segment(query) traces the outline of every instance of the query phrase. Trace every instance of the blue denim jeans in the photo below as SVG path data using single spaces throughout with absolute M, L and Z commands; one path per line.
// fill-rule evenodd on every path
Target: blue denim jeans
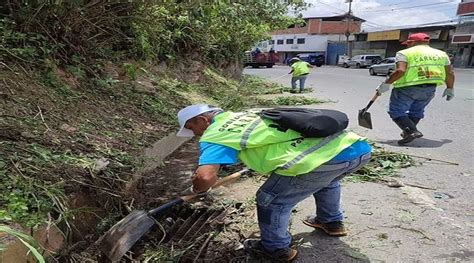
M 295 82 L 299 81 L 299 88 L 301 93 L 304 89 L 304 87 L 305 81 L 308 75 L 301 75 L 303 76 L 298 76 L 294 77 L 294 75 L 291 80 L 292 90 L 295 90 L 297 86 L 297 83 Z
M 401 117 L 411 117 L 420 118 L 420 119 L 424 117 L 424 109 L 429 103 L 435 95 L 436 88 L 433 84 L 429 86 L 416 86 L 401 88 L 394 88 L 391 93 L 389 108 L 388 112 L 391 118 L 394 119 Z
M 260 188 L 256 195 L 258 220 L 261 234 L 261 243 L 269 252 L 281 248 L 288 248 L 291 242 L 291 236 L 288 231 L 289 221 L 292 209 L 301 201 L 312 195 L 314 196 L 316 204 L 316 214 L 319 220 L 325 223 L 336 221 L 342 221 L 343 215 L 340 204 L 341 189 L 340 180 L 345 176 L 359 169 L 370 161 L 370 152 L 351 161 L 339 162 L 329 162 L 306 174 L 295 176 L 284 176 L 276 174 L 272 174 Z

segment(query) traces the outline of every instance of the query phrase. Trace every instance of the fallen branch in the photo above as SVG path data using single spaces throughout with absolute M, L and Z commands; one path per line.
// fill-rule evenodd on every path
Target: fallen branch
M 193 263 L 198 262 L 198 260 L 202 253 L 205 247 L 207 246 L 211 239 L 214 235 L 210 233 L 206 240 L 205 241 L 200 248 L 198 252 L 196 257 L 194 258 Z
M 49 131 L 51 130 L 47 124 L 46 123 L 43 116 L 41 108 L 38 106 L 37 107 L 39 111 L 39 113 L 38 113 L 43 123 L 47 129 L 45 132 Z
M 404 185 L 412 187 L 421 188 L 419 189 L 434 190 L 438 190 L 435 188 L 433 188 L 425 186 L 413 184 L 408 183 L 404 183 Z
M 400 181 L 394 179 L 390 180 L 381 178 L 379 178 L 379 180 L 387 183 L 387 186 L 395 188 L 399 188 L 401 187 L 408 186 L 422 189 L 433 190 L 438 190 L 435 188 L 414 184 L 408 183 L 404 183 Z
M 454 165 L 459 165 L 459 163 L 457 163 L 449 161 L 442 160 L 429 157 L 426 157 L 417 155 L 409 154 L 405 154 L 405 155 L 418 158 L 424 159 L 430 161 L 436 161 L 449 164 Z
M 10 88 L 5 79 L 4 77 L 3 80 L 2 78 L 4 85 L 5 83 L 5 86 L 9 91 L 11 94 L 11 95 L 15 95 L 15 94 Z
M 0 64 L 4 66 L 11 71 L 16 75 L 18 75 L 20 74 L 16 72 L 6 64 L 5 63 L 0 61 Z
M 393 226 L 404 230 L 411 231 L 417 233 L 418 233 L 424 236 L 424 238 L 428 239 L 429 240 L 434 241 L 434 239 L 427 235 L 424 231 L 412 228 L 410 228 L 404 227 L 400 225 L 395 225 L 397 226 Z

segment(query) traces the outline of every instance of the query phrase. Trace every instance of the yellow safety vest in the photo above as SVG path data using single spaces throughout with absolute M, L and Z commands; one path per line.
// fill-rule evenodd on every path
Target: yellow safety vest
M 402 78 L 394 82 L 394 88 L 400 88 L 417 85 L 426 84 L 444 85 L 446 77 L 445 67 L 449 58 L 445 52 L 432 48 L 427 45 L 417 45 L 399 52 L 407 57 L 407 70 Z
M 309 70 L 308 63 L 304 61 L 300 61 L 293 63 L 291 66 L 293 70 L 293 76 L 297 77 L 305 74 L 309 74 L 310 71 Z
M 363 138 L 352 132 L 344 132 L 324 138 L 303 138 L 300 133 L 292 130 L 282 131 L 270 126 L 273 122 L 256 115 L 257 111 L 247 111 L 238 113 L 228 112 L 222 113 L 214 117 L 214 121 L 206 130 L 200 140 L 202 142 L 208 142 L 227 146 L 239 151 L 238 157 L 247 167 L 260 173 L 267 174 L 274 172 L 281 175 L 290 176 L 294 176 L 310 172 L 316 168 L 332 159 L 345 149 Z

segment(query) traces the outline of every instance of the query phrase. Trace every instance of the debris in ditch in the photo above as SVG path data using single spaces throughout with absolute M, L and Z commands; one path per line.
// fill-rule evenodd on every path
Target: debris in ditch
M 180 262 L 204 262 L 218 260 L 227 262 L 238 254 L 240 254 L 238 240 L 232 240 L 226 239 L 227 243 L 220 242 L 223 240 L 218 240 L 219 235 L 232 231 L 228 226 L 239 219 L 244 208 L 240 202 L 232 205 L 205 207 L 207 206 L 195 207 L 187 204 L 174 208 L 166 218 L 158 219 L 159 225 L 155 228 L 142 240 L 132 249 L 132 253 L 137 255 L 144 254 L 139 258 L 134 258 L 134 260 L 140 260 L 144 262 L 161 262 L 165 261 Z
M 351 181 L 357 182 L 364 181 L 376 182 L 381 181 L 387 181 L 382 177 L 391 177 L 397 175 L 399 169 L 414 166 L 418 163 L 410 156 L 406 154 L 393 152 L 387 150 L 375 144 L 371 144 L 373 149 L 371 158 L 370 162 L 359 170 L 354 173 L 350 176 L 345 178 Z M 392 187 L 400 187 L 403 185 L 397 184 Z

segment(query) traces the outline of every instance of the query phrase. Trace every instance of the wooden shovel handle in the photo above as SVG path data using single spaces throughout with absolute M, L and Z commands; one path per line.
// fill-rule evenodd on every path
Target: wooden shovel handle
M 364 112 L 368 110 L 379 96 L 378 92 L 376 92 L 369 102 L 367 106 L 363 109 Z
M 244 169 L 218 180 L 212 187 L 212 189 L 231 183 L 235 181 L 243 174 L 249 171 L 249 169 L 245 168 Z M 198 195 L 199 194 L 192 194 L 194 195 L 190 195 L 179 197 L 185 201 L 191 200 L 192 199 Z
M 191 194 L 193 195 L 182 196 L 175 199 L 169 202 L 151 210 L 148 213 L 148 215 L 153 216 L 155 216 L 169 209 L 174 206 L 190 200 L 194 198 L 200 194 Z M 228 184 L 234 181 L 239 178 L 242 174 L 247 172 L 250 170 L 246 168 L 238 172 L 232 174 L 219 180 L 214 184 L 212 188 L 216 188 L 225 184 Z

